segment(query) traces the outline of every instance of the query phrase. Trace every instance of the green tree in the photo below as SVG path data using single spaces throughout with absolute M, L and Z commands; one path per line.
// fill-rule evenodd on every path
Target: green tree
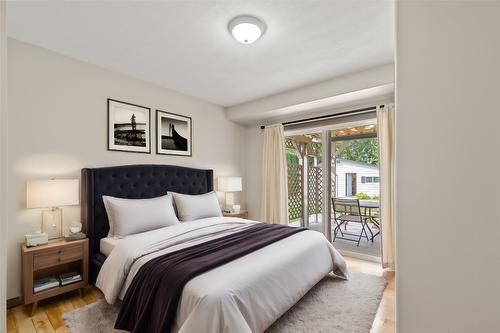
M 295 149 L 290 148 L 286 148 L 285 150 L 286 156 L 287 164 L 299 164 L 299 159 L 296 152 L 295 153 Z
M 369 139 L 360 139 L 350 140 L 350 144 L 346 147 L 340 152 L 339 157 L 344 159 L 356 161 L 373 165 L 378 165 L 379 161 L 378 156 L 378 138 L 371 138 Z M 345 144 L 342 142 L 336 142 L 336 147 L 338 148 Z

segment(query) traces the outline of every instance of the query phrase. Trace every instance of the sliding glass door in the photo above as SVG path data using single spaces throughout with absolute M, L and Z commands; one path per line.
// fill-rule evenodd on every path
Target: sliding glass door
M 288 212 L 291 225 L 302 226 L 324 233 L 326 237 L 333 241 L 336 248 L 344 248 L 351 252 L 360 252 L 376 257 L 380 255 L 380 241 L 378 219 L 378 150 L 375 113 L 369 117 L 365 115 L 363 119 L 347 122 L 338 121 L 334 124 L 296 129 L 285 128 L 288 178 Z M 333 237 L 337 223 L 332 205 L 332 198 L 356 200 L 367 207 L 363 211 L 369 224 L 355 223 L 346 223 L 341 233 L 354 233 L 356 242 L 340 239 L 349 237 Z M 360 233 L 364 242 L 358 242 Z

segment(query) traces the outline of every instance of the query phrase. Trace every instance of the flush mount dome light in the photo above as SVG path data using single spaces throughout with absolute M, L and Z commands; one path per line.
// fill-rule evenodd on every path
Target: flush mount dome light
M 229 30 L 235 39 L 239 42 L 245 44 L 250 44 L 254 42 L 261 37 L 265 30 L 265 25 L 262 21 L 255 17 L 251 16 L 238 16 L 229 22 Z

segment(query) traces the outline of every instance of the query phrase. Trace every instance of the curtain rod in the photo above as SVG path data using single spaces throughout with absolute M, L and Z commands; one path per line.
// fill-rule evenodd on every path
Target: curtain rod
M 282 125 L 285 126 L 299 123 L 303 123 L 313 121 L 327 119 L 333 119 L 355 114 L 361 114 L 370 111 L 375 111 L 377 108 L 377 106 L 372 106 L 374 107 L 370 107 L 352 110 L 333 114 L 314 117 L 298 120 L 286 122 L 283 122 Z M 264 125 L 263 125 L 259 127 L 262 129 L 266 129 Z M 381 105 L 378 107 L 383 108 L 384 106 L 385 105 Z

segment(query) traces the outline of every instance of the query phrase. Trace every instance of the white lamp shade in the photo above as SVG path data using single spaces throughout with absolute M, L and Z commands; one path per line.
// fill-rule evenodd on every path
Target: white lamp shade
M 27 184 L 27 208 L 46 208 L 73 205 L 79 205 L 79 179 L 55 179 L 53 180 L 41 180 L 29 181 Z
M 218 191 L 223 192 L 235 192 L 242 191 L 242 181 L 241 177 L 219 177 L 218 180 Z

